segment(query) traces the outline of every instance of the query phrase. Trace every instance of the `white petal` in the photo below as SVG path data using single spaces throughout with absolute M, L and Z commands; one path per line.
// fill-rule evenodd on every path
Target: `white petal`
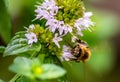
M 87 12 L 84 14 L 84 18 L 88 18 L 92 16 L 93 15 L 92 12 Z
M 29 27 L 30 29 L 34 29 L 35 27 L 32 23 Z
M 25 35 L 28 40 L 28 44 L 32 44 L 33 42 L 37 42 L 37 37 L 32 31 L 31 33 L 25 34 Z
M 53 37 L 53 42 L 54 42 L 56 46 L 58 46 L 59 49 L 60 47 L 59 42 L 62 41 L 62 38 L 57 36 L 59 35 L 56 33 L 54 39 Z

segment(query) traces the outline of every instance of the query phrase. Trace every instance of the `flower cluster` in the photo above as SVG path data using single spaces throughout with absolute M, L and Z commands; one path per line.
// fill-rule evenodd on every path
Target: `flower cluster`
M 68 61 L 75 58 L 71 53 L 68 47 L 63 45 L 67 45 L 65 43 L 61 45 L 59 43 L 63 41 L 64 41 L 63 35 L 65 38 L 65 36 L 70 35 L 71 39 L 70 43 L 75 43 L 77 38 L 77 36 L 83 36 L 82 31 L 83 30 L 90 30 L 90 26 L 91 27 L 95 25 L 95 23 L 91 21 L 90 17 L 92 16 L 92 12 L 85 12 L 84 7 L 82 3 L 82 1 L 77 0 L 71 1 L 73 0 L 63 0 L 65 1 L 59 0 L 44 0 L 43 3 L 37 5 L 37 7 L 35 11 L 36 13 L 36 19 L 43 20 L 47 21 L 46 22 L 44 26 L 44 30 L 47 31 L 51 32 L 51 37 L 53 38 L 48 38 L 46 34 L 48 33 L 46 32 L 42 33 L 42 34 L 40 33 L 41 31 L 38 27 L 37 30 L 33 30 L 36 29 L 34 25 L 30 25 L 28 31 L 27 29 L 27 34 L 25 34 L 25 35 L 28 40 L 28 44 L 32 44 L 37 42 L 39 38 L 38 36 L 42 37 L 41 40 L 42 40 L 49 43 L 46 43 L 52 45 L 53 42 L 59 49 L 64 50 L 61 53 L 63 54 L 61 59 L 64 60 Z M 49 32 L 48 35 L 50 34 Z M 47 38 L 47 42 L 46 40 Z
M 62 12 L 62 10 L 63 10 L 67 9 L 65 7 L 63 4 L 64 7 L 61 7 L 61 5 L 59 6 L 56 5 L 60 3 L 55 2 L 55 0 L 46 0 L 40 5 L 38 5 L 36 11 L 35 9 L 36 14 L 37 12 L 36 19 L 41 19 L 39 20 L 44 19 L 46 19 L 47 20 L 46 25 L 51 32 L 55 33 L 57 29 L 60 35 L 69 33 L 73 33 L 72 32 L 74 29 L 78 35 L 82 35 L 82 32 L 81 31 L 86 29 L 92 25 L 93 27 L 94 23 L 90 20 L 90 18 L 92 15 L 92 13 L 90 12 L 86 12 L 82 13 L 85 15 L 81 18 L 74 18 L 72 17 L 75 17 L 71 15 L 71 18 L 73 18 L 73 19 L 70 19 L 70 16 L 67 17 L 67 16 L 64 17 L 64 16 L 67 11 Z M 61 16 L 63 16 L 63 18 L 62 18 L 63 20 L 60 20 L 59 17 L 57 18 L 56 16 L 60 16 L 57 14 L 62 13 Z M 66 23 L 66 21 L 67 19 L 73 20 L 75 21 L 71 21 L 74 23 L 72 24 L 70 24 L 71 22 Z M 68 5 L 66 2 L 65 5 Z M 73 12 L 76 13 L 77 13 L 77 11 Z M 70 12 L 66 14 L 72 13 Z M 73 10 L 71 9 L 69 9 L 69 10 Z M 79 0 L 74 0 L 77 1 Z M 78 11 L 80 11 L 79 9 Z M 73 9 L 74 10 L 74 7 Z
M 43 4 L 39 6 L 36 7 L 38 8 L 34 11 L 37 13 L 36 18 L 37 19 L 41 19 L 39 20 L 43 19 L 46 19 L 47 20 L 46 25 L 47 27 L 48 25 L 48 29 L 52 32 L 54 33 L 56 30 L 57 28 L 58 30 L 60 35 L 64 34 L 62 33 L 65 32 L 63 33 L 72 32 L 72 27 L 71 29 L 70 25 L 66 25 L 65 26 L 64 21 L 61 21 L 57 20 L 54 18 L 60 8 L 61 7 L 57 7 L 55 1 L 53 0 L 45 0 L 45 2 L 43 2 Z
M 58 11 L 58 7 L 57 7 L 55 2 L 53 1 L 55 0 L 45 0 L 41 6 L 37 6 L 37 9 L 35 11 L 37 14 L 36 18 L 39 19 L 48 19 L 46 20 L 53 18 L 54 18 L 54 14 L 55 16 Z

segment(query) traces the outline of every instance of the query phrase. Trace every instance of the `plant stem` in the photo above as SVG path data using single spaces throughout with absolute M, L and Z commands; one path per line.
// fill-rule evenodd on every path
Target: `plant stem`
M 9 82 L 15 82 L 20 76 L 20 74 L 16 74 Z

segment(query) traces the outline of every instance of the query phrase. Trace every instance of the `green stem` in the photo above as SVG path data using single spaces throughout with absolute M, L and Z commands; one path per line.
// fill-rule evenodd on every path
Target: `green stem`
M 21 75 L 20 74 L 16 74 L 9 82 L 15 82 Z

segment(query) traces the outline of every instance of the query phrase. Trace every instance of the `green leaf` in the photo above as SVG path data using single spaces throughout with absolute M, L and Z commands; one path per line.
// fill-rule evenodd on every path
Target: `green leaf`
M 17 33 L 16 34 L 12 39 L 5 50 L 4 55 L 4 56 L 15 55 L 22 53 L 29 52 L 31 52 L 31 54 L 34 52 L 39 52 L 41 48 L 41 45 L 36 43 L 37 44 L 29 45 L 28 46 L 28 42 L 26 41 L 28 41 L 25 36 L 25 32 L 23 31 Z
M 9 67 L 9 71 L 10 70 L 16 73 L 30 77 L 32 77 L 32 75 L 30 71 L 31 69 L 31 60 L 28 59 L 24 57 L 17 57 L 14 61 L 14 63 Z
M 53 79 L 58 78 L 64 75 L 65 75 L 66 71 L 60 67 L 53 64 L 42 64 L 42 66 L 39 60 L 40 59 L 34 58 L 31 60 L 27 58 L 23 57 L 17 57 L 14 61 L 14 63 L 9 67 L 9 71 L 10 70 L 14 72 L 27 77 L 32 80 L 36 80 L 34 79 L 38 78 L 43 80 L 48 79 Z M 40 71 L 41 69 L 41 73 Z
M 23 2 L 20 0 L 5 0 L 6 5 L 8 9 L 8 12 L 12 15 L 18 14 L 20 11 L 23 5 Z M 14 11 L 14 12 L 13 13 L 13 11 Z
M 0 82 L 4 82 L 4 81 L 0 79 Z
M 20 77 L 20 78 L 15 81 L 17 82 L 31 82 L 29 79 L 23 76 Z
M 10 41 L 11 37 L 11 20 L 10 16 L 7 11 L 5 7 L 4 0 L 0 0 L 0 20 L 1 18 L 0 23 L 0 34 L 4 42 L 7 43 Z
M 53 79 L 58 78 L 64 75 L 65 75 L 66 71 L 62 68 L 53 64 L 46 64 L 42 65 L 42 67 L 44 72 L 38 77 L 41 79 Z
M 45 55 L 44 62 L 44 63 L 55 64 L 60 66 L 63 67 L 62 63 L 61 62 L 57 56 L 55 55 L 53 55 L 49 53 L 49 55 Z
M 67 75 L 65 73 L 65 75 L 57 79 L 58 82 L 68 82 L 67 79 Z
M 4 46 L 0 46 L 0 53 L 3 53 L 5 49 L 5 47 Z
M 39 58 L 42 65 L 44 63 L 45 55 L 46 54 L 39 54 Z
M 35 9 L 34 8 L 34 4 L 35 5 L 37 1 L 42 2 L 44 0 L 22 0 L 24 1 L 20 0 L 4 0 L 5 4 L 6 2 L 6 7 L 7 7 L 9 12 L 11 15 L 15 15 L 19 13 L 26 7 L 30 9 L 31 10 Z

